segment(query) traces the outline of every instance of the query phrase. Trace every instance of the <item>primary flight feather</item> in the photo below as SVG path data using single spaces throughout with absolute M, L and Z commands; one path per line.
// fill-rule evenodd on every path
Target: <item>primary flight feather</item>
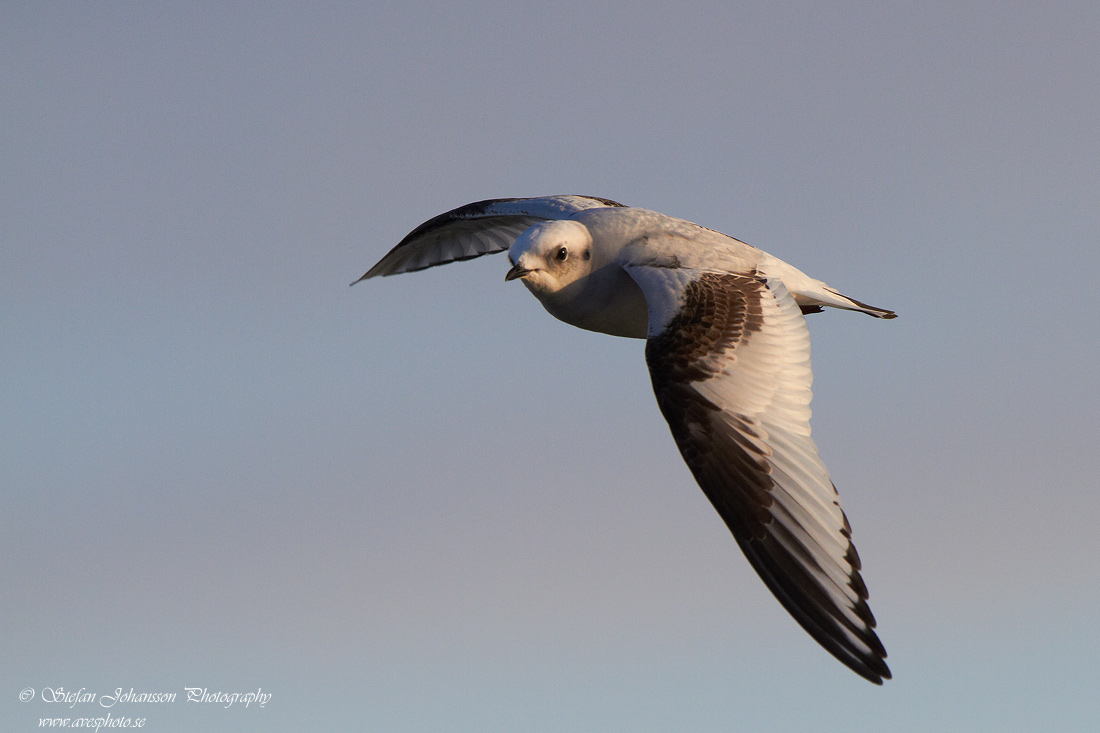
M 853 671 L 878 685 L 891 676 L 875 626 L 848 521 L 810 433 L 811 372 L 809 335 L 803 314 L 831 307 L 857 311 L 879 318 L 895 318 L 895 313 L 847 297 L 775 257 L 719 232 L 658 213 L 584 195 L 484 200 L 446 212 L 418 226 L 359 280 L 401 273 L 507 250 L 512 266 L 504 279 L 520 279 L 554 317 L 581 328 L 619 336 L 647 339 L 645 355 L 658 403 L 684 460 L 758 574 L 782 604 L 814 639 Z

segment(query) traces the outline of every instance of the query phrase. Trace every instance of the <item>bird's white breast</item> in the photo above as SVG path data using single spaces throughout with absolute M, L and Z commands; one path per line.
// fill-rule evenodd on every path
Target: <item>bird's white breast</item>
M 648 312 L 646 300 L 640 288 L 627 272 L 615 263 L 609 263 L 552 295 L 529 288 L 551 315 L 575 327 L 616 336 L 632 338 L 647 338 Z

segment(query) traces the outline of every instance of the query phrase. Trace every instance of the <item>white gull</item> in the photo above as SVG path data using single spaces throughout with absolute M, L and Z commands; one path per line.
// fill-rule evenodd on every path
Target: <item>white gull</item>
M 553 316 L 577 327 L 618 336 L 647 339 L 645 354 L 657 400 L 684 460 L 758 574 L 790 614 L 823 647 L 858 674 L 877 684 L 891 677 L 868 603 L 860 563 L 838 495 L 809 431 L 811 391 L 810 342 L 804 314 L 832 307 L 862 312 L 878 318 L 895 318 L 895 313 L 854 300 L 767 253 L 711 229 L 655 212 L 583 195 L 484 200 L 451 210 L 418 226 L 359 280 L 401 273 L 506 250 L 513 265 L 504 279 L 520 279 Z

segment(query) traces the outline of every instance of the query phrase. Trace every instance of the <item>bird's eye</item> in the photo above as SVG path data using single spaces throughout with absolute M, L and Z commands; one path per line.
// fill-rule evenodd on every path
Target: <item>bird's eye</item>
M 556 260 L 562 261 L 566 260 L 568 256 L 568 252 L 567 247 L 563 246 L 557 250 L 556 255 Z

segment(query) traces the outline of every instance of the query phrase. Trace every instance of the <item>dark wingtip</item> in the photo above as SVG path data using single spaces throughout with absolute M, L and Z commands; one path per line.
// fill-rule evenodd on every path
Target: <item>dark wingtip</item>
M 886 680 L 892 679 L 892 673 L 886 665 L 884 661 L 880 660 L 881 664 L 879 667 L 876 667 L 874 676 L 868 675 L 863 675 L 864 678 L 876 685 L 882 686 Z

